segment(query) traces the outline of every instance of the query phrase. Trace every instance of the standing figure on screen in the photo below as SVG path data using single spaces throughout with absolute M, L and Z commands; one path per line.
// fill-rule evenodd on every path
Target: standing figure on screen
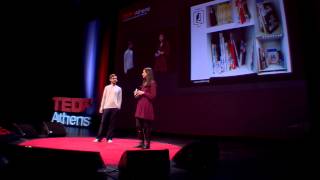
M 134 93 L 134 97 L 138 99 L 137 103 L 135 115 L 136 121 L 136 125 L 138 133 L 138 137 L 139 137 L 141 141 L 140 141 L 139 145 L 135 146 L 138 148 L 148 149 L 150 148 L 151 134 L 151 126 L 154 119 L 154 111 L 153 104 L 157 93 L 156 91 L 157 85 L 155 81 L 153 76 L 153 72 L 151 68 L 148 67 L 143 69 L 142 76 L 143 80 L 142 84 L 140 88 L 135 90 Z
M 102 98 L 100 107 L 99 112 L 102 113 L 102 117 L 100 125 L 98 134 L 95 139 L 94 142 L 101 142 L 104 137 L 106 137 L 107 142 L 111 144 L 113 136 L 113 132 L 115 125 L 116 115 L 120 109 L 122 101 L 122 89 L 118 86 L 116 84 L 118 80 L 116 74 L 111 74 L 109 77 L 110 84 L 106 86 L 105 86 Z
M 167 72 L 168 68 L 168 62 L 169 51 L 170 49 L 169 44 L 164 34 L 165 33 L 160 33 L 159 36 L 159 45 L 155 53 L 155 61 L 154 68 L 155 72 Z
M 134 67 L 133 60 L 133 52 L 132 47 L 133 49 L 133 45 L 132 41 L 128 41 L 128 45 L 126 51 L 124 53 L 123 57 L 124 69 L 124 73 L 127 74 L 129 70 L 133 68 Z

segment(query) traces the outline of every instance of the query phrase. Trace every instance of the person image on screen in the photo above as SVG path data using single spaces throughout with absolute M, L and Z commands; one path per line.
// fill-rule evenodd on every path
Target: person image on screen
M 127 74 L 129 70 L 133 68 L 134 64 L 133 63 L 133 45 L 132 41 L 128 41 L 128 46 L 125 52 L 124 53 L 123 57 L 124 69 L 124 73 Z
M 116 116 L 121 107 L 122 99 L 122 89 L 117 85 L 116 84 L 118 80 L 117 79 L 117 75 L 112 73 L 109 77 L 110 84 L 106 86 L 105 87 L 104 89 L 100 107 L 99 112 L 102 113 L 102 116 L 98 133 L 94 142 L 101 142 L 104 137 L 106 137 L 107 142 L 110 143 L 112 142 L 114 128 L 115 126 Z
M 167 72 L 168 70 L 168 62 L 169 48 L 170 50 L 169 44 L 164 34 L 165 33 L 160 33 L 159 36 L 159 45 L 154 55 L 155 56 L 154 69 L 155 72 Z
M 155 119 L 154 114 L 154 106 L 153 108 L 154 101 L 156 97 L 157 91 L 157 85 L 155 80 L 154 79 L 152 68 L 148 67 L 147 67 L 143 69 L 142 76 L 143 81 L 141 86 L 140 88 L 135 90 L 134 92 L 134 96 L 137 100 L 136 110 L 135 112 L 136 124 L 138 135 L 138 137 L 140 140 L 140 144 L 134 147 L 145 149 L 149 149 L 150 147 L 151 135 L 152 123 Z

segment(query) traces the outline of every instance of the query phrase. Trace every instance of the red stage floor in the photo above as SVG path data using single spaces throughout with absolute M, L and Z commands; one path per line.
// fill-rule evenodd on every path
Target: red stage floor
M 121 155 L 127 150 L 142 150 L 138 148 L 133 148 L 140 142 L 136 139 L 114 138 L 112 143 L 108 143 L 104 141 L 97 143 L 93 142 L 94 138 L 90 137 L 58 137 L 53 138 L 43 138 L 27 140 L 18 145 L 24 146 L 28 146 L 42 148 L 62 149 L 67 150 L 90 151 L 96 152 L 100 152 L 101 157 L 105 164 L 106 165 L 117 166 L 119 162 Z M 172 144 L 159 142 L 155 141 L 152 141 L 150 150 L 158 150 L 169 149 L 169 155 L 171 160 L 175 154 L 181 149 L 181 146 L 176 145 Z

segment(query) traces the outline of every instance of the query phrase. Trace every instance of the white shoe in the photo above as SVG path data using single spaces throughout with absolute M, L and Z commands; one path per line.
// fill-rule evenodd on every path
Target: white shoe
M 94 139 L 96 140 L 93 140 L 93 142 L 100 142 L 102 141 L 98 139 Z
M 110 139 L 106 142 L 108 143 L 112 143 L 112 140 Z

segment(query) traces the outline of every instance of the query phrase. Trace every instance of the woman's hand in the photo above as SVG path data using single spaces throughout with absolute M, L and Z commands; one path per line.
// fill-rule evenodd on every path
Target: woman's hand
M 136 96 L 137 98 L 137 95 L 138 89 L 135 89 L 133 93 L 135 98 Z
M 160 51 L 161 50 L 157 50 L 155 54 L 155 57 L 157 57 L 161 54 Z
M 138 90 L 136 89 L 134 92 L 134 97 L 138 97 L 144 94 L 144 91 Z

